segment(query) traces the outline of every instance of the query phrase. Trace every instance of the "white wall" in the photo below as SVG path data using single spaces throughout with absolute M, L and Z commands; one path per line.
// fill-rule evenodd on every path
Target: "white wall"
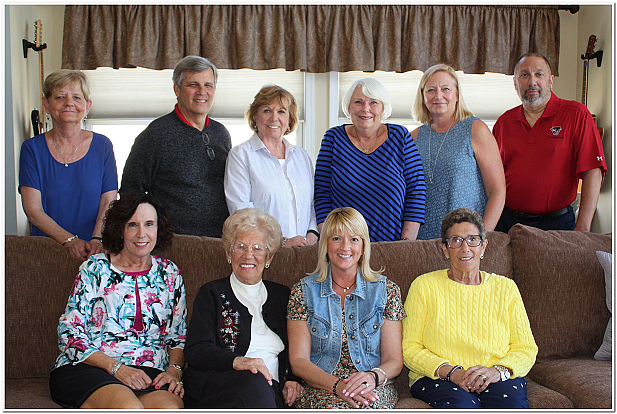
M 21 147 L 21 143 L 32 136 L 30 116 L 32 109 L 40 107 L 39 92 L 39 62 L 37 53 L 29 49 L 27 58 L 23 57 L 22 38 L 34 42 L 34 21 L 41 19 L 43 27 L 43 41 L 48 47 L 43 51 L 44 71 L 46 75 L 61 68 L 62 36 L 64 21 L 64 6 L 52 6 L 23 5 L 19 6 L 4 6 L 10 10 L 10 30 L 9 35 L 10 49 L 5 52 L 10 55 L 11 65 L 4 69 L 9 72 L 12 80 L 11 102 L 5 102 L 12 108 L 13 136 L 6 136 L 7 140 L 12 138 L 14 166 L 13 171 L 5 171 L 6 175 L 13 174 L 17 184 L 18 174 L 19 152 Z M 6 221 L 17 221 L 11 225 L 7 225 L 7 229 L 16 228 L 19 235 L 28 235 L 28 223 L 22 207 L 20 196 L 15 188 L 5 188 L 6 202 L 16 203 L 15 217 L 5 217 Z M 11 167 L 7 161 L 6 166 Z M 7 153 L 6 157 L 12 156 Z
M 611 103 L 614 102 L 614 94 L 613 75 L 614 71 L 613 40 L 614 33 L 613 26 L 614 5 L 597 5 L 595 6 L 581 6 L 578 18 L 578 36 L 576 46 L 576 53 L 571 53 L 576 55 L 577 80 L 576 85 L 578 101 L 582 95 L 582 84 L 583 62 L 579 55 L 585 53 L 588 43 L 589 36 L 593 34 L 597 36 L 595 51 L 603 50 L 604 54 L 601 67 L 597 67 L 597 60 L 590 61 L 588 76 L 588 107 L 591 113 L 597 115 L 597 124 L 605 130 L 603 143 L 608 170 L 602 187 L 597 209 L 592 225 L 592 232 L 612 232 L 614 216 L 612 210 L 614 165 L 613 164 L 613 130 L 614 109 Z

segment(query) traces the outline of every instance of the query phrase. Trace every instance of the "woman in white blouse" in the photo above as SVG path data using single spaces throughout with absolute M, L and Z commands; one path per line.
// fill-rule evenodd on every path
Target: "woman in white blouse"
M 297 104 L 292 94 L 283 88 L 275 85 L 263 86 L 247 110 L 246 117 L 251 128 L 255 132 L 249 140 L 231 149 L 228 155 L 224 181 L 226 200 L 230 214 L 239 209 L 250 207 L 259 207 L 276 218 L 281 227 L 286 247 L 310 245 L 317 242 L 318 235 L 313 203 L 313 190 L 314 180 L 313 165 L 307 152 L 302 148 L 291 144 L 283 137 L 295 129 L 298 123 Z

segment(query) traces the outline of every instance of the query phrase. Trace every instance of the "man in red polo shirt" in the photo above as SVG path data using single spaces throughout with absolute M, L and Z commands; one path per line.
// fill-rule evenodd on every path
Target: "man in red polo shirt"
M 506 179 L 506 197 L 505 208 L 495 230 L 507 232 L 516 222 L 548 230 L 555 229 L 590 231 L 591 223 L 596 208 L 603 176 L 607 169 L 601 140 L 597 128 L 589 111 L 583 104 L 558 98 L 552 91 L 553 77 L 548 60 L 540 54 L 530 53 L 520 57 L 514 71 L 514 85 L 523 104 L 504 113 L 496 122 L 493 132 L 499 146 Z M 577 220 L 570 204 L 575 200 L 579 177 L 583 180 L 579 212 Z

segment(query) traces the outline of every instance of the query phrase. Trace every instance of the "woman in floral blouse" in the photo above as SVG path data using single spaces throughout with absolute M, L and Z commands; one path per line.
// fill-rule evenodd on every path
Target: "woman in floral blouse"
M 397 392 L 391 380 L 400 374 L 403 366 L 402 346 L 402 319 L 406 317 L 399 287 L 384 276 L 370 267 L 370 242 L 368 226 L 362 215 L 352 207 L 336 208 L 328 215 L 324 223 L 319 244 L 318 265 L 315 273 L 304 278 L 293 287 L 288 306 L 288 326 L 290 363 L 294 373 L 305 381 L 305 389 L 294 407 L 315 409 L 334 408 L 393 408 L 398 400 Z
M 60 353 L 50 377 L 50 389 L 53 400 L 65 408 L 161 408 L 174 409 L 183 407 L 183 384 L 181 380 L 184 361 L 183 350 L 186 332 L 186 303 L 184 282 L 176 265 L 170 261 L 150 254 L 155 247 L 164 248 L 170 244 L 173 235 L 171 225 L 165 209 L 150 194 L 134 192 L 123 194 L 121 199 L 113 202 L 106 215 L 103 232 L 103 245 L 108 253 L 101 253 L 91 256 L 81 265 L 64 313 L 60 319 L 58 329 Z

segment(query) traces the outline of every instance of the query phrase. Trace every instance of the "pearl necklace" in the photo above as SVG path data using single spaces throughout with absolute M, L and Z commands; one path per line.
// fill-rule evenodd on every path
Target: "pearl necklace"
M 433 130 L 432 128 L 432 124 L 429 125 L 430 132 L 429 139 L 429 143 L 428 164 L 427 162 L 429 180 L 429 184 L 433 184 L 434 173 L 435 173 L 437 162 L 438 157 L 443 145 L 444 144 L 449 132 L 454 124 L 454 119 L 449 128 L 446 132 L 441 144 L 439 148 L 433 165 L 432 172 L 431 171 L 431 148 L 432 134 Z
M 81 144 L 84 140 L 82 138 L 80 141 L 73 152 L 68 159 L 68 161 L 63 155 L 57 143 L 53 137 L 52 135 L 51 139 L 58 152 L 58 157 L 62 156 L 64 160 L 64 166 L 68 168 L 68 165 L 72 160 Z

